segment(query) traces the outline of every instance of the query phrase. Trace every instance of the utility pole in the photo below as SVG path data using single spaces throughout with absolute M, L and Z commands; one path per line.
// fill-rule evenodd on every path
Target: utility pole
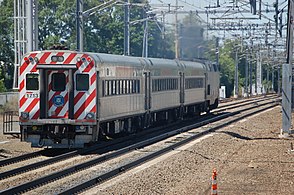
M 178 19 L 177 15 L 178 7 L 178 0 L 176 0 L 176 5 L 175 20 L 175 58 L 178 59 L 179 57 L 179 44 L 178 29 Z
M 234 96 L 236 98 L 238 98 L 239 94 L 239 90 L 238 87 L 239 83 L 238 78 L 238 50 L 236 46 L 235 51 L 235 80 L 234 85 L 235 83 L 234 90 L 235 88 L 234 93 L 235 91 Z
M 147 13 L 146 16 L 146 20 L 144 22 L 144 29 L 143 40 L 143 44 L 142 57 L 148 58 L 146 57 L 148 57 L 148 17 L 149 17 Z
M 282 128 L 281 132 L 280 137 L 288 137 L 291 133 L 292 135 L 292 130 L 290 130 L 291 127 L 292 117 L 292 71 L 293 39 L 293 32 L 294 4 L 293 0 L 288 0 L 288 10 L 287 31 L 287 57 L 286 64 L 283 65 L 282 70 L 282 76 L 283 74 L 282 81 Z
M 281 68 L 279 64 L 278 66 L 278 71 L 277 76 L 278 74 L 277 78 L 278 76 L 278 94 L 280 97 L 281 93 L 281 87 L 280 74 L 280 70 Z
M 28 0 L 27 2 L 26 9 L 26 28 L 27 44 L 27 52 L 33 51 L 33 4 L 32 0 Z
M 217 37 L 216 40 L 216 52 L 215 50 L 216 58 L 216 63 L 219 68 L 219 37 Z
M 252 86 L 253 82 L 252 84 L 253 77 L 252 79 L 252 60 L 251 59 L 252 55 L 250 53 L 249 67 L 249 89 L 250 93 L 249 91 L 251 97 L 253 95 Z
M 83 0 L 77 0 L 76 3 L 76 29 L 77 51 L 83 52 Z
M 259 83 L 261 83 L 260 80 L 261 82 L 261 78 L 259 73 L 261 73 L 261 55 L 259 51 L 256 55 L 257 55 L 257 58 L 255 68 L 255 95 L 259 94 L 258 93 Z
M 130 22 L 129 7 L 130 5 L 129 0 L 125 0 L 124 9 L 124 54 L 125 56 L 129 56 L 130 54 L 130 35 L 129 28 Z
M 274 92 L 274 75 L 275 71 L 274 73 L 274 68 L 272 68 L 271 77 L 272 75 L 271 82 L 272 80 L 271 85 L 271 92 Z
M 248 64 L 249 60 L 248 62 L 248 55 L 246 51 L 245 67 L 245 92 L 246 96 L 244 97 L 248 97 L 248 68 L 249 62 Z

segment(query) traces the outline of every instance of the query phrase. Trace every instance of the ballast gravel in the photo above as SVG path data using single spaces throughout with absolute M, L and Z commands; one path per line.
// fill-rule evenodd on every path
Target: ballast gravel
M 177 149 L 157 159 L 155 159 L 137 168 L 127 171 L 119 176 L 89 189 L 81 194 L 119 194 L 123 195 L 136 194 L 194 194 L 205 195 L 211 194 L 211 178 L 213 169 L 217 169 L 217 190 L 218 194 L 234 195 L 239 194 L 260 194 L 264 195 L 273 194 L 294 194 L 294 151 L 292 147 L 294 140 L 293 138 L 279 138 L 280 132 L 282 125 L 281 107 L 279 106 L 271 110 L 251 117 L 222 129 L 199 140 Z M 1 141 L 9 141 L 2 144 L 0 143 L 1 154 L 9 156 L 14 156 L 34 150 L 30 148 L 29 144 L 20 142 L 16 139 L 8 139 L 4 136 L 0 136 Z M 54 188 L 61 188 L 60 182 L 56 181 L 50 185 L 51 190 L 43 191 L 43 194 L 50 194 L 54 193 Z M 29 194 L 34 191 L 26 193 Z
M 213 169 L 217 169 L 217 190 L 218 194 L 232 195 L 241 194 L 262 194 L 267 195 L 276 194 L 294 194 L 294 152 L 291 147 L 291 143 L 294 143 L 294 138 L 283 139 L 279 138 L 280 131 L 282 124 L 281 107 L 277 107 L 271 110 L 251 117 L 228 127 L 219 130 L 214 134 L 203 139 L 187 148 L 179 148 L 177 153 L 166 158 L 163 158 L 150 166 L 146 164 L 139 169 L 129 171 L 125 173 L 120 177 L 103 183 L 84 192 L 83 194 L 180 194 L 195 194 L 200 195 L 211 194 L 211 178 Z

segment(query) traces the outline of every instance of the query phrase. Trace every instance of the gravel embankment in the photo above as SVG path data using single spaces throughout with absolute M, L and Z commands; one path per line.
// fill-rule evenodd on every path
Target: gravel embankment
M 134 194 L 197 194 L 201 195 L 206 194 L 210 194 L 212 169 L 217 168 L 217 174 L 218 194 L 234 195 L 239 194 L 294 194 L 294 151 L 291 151 L 291 143 L 294 143 L 294 138 L 283 139 L 279 138 L 282 121 L 281 112 L 281 107 L 277 107 L 269 111 L 264 112 L 225 128 L 221 129 L 216 133 L 203 137 L 200 141 L 196 141 L 177 149 L 172 152 L 139 167 L 122 174 L 120 177 L 110 180 L 83 193 L 86 194 L 121 194 L 125 195 Z M 17 139 L 8 139 L 4 136 L 0 136 L 0 143 L 1 155 L 12 156 L 35 150 L 30 148 L 29 144 L 19 142 Z
M 253 116 L 249 119 L 241 121 L 236 124 L 220 130 L 212 136 L 208 136 L 201 141 L 190 145 L 192 147 L 183 147 L 174 151 L 174 155 L 170 155 L 160 161 L 156 160 L 135 170 L 128 171 L 121 177 L 104 183 L 85 192 L 84 194 L 192 194 L 210 194 L 210 182 L 213 168 L 217 168 L 218 193 L 227 195 L 246 194 L 294 194 L 294 152 L 290 151 L 290 145 L 294 142 L 294 138 L 286 139 L 282 139 L 278 137 L 280 133 L 281 125 L 281 108 L 277 107 L 272 110 Z

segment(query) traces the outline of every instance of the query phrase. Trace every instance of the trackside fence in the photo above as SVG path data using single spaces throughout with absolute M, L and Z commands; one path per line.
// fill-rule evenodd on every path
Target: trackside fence
M 5 111 L 3 114 L 3 134 L 16 134 L 16 135 L 20 134 L 19 124 L 18 111 Z

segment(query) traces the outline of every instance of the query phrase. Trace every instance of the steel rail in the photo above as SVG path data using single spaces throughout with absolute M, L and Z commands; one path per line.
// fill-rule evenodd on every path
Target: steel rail
M 15 169 L 9 170 L 5 172 L 0 173 L 0 180 L 4 179 L 11 176 L 22 173 L 39 168 L 54 163 L 71 158 L 77 156 L 77 155 L 86 154 L 90 152 L 96 151 L 99 152 L 99 150 L 103 150 L 105 148 L 110 146 L 114 144 L 118 144 L 127 140 L 123 139 L 118 139 L 111 142 L 107 142 L 100 144 L 95 145 L 88 148 L 80 149 L 81 150 L 76 150 L 59 155 L 45 160 L 30 164 L 20 167 Z
M 260 100 L 264 100 L 273 98 L 277 98 L 280 96 L 276 95 L 268 95 L 265 97 L 259 97 L 251 98 L 247 99 L 237 100 L 237 102 L 230 103 L 228 102 L 223 102 L 219 104 L 218 108 L 215 109 L 217 109 L 224 108 L 222 107 L 227 107 L 240 104 L 248 102 L 252 102 Z M 226 105 L 223 105 L 224 104 Z
M 237 104 L 232 104 L 220 107 L 220 110 L 219 107 L 213 110 L 213 112 L 220 112 L 224 111 L 228 109 L 232 109 L 237 108 L 240 106 L 244 106 L 248 105 L 253 104 L 264 101 L 265 100 L 269 100 L 273 98 L 277 98 L 275 97 L 267 97 L 267 98 L 255 100 L 255 101 L 244 102 Z
M 32 158 L 36 157 L 41 155 L 42 151 L 39 151 L 35 152 L 29 153 L 22 155 L 6 159 L 0 161 L 0 167 L 1 167 L 14 163 L 26 160 Z

